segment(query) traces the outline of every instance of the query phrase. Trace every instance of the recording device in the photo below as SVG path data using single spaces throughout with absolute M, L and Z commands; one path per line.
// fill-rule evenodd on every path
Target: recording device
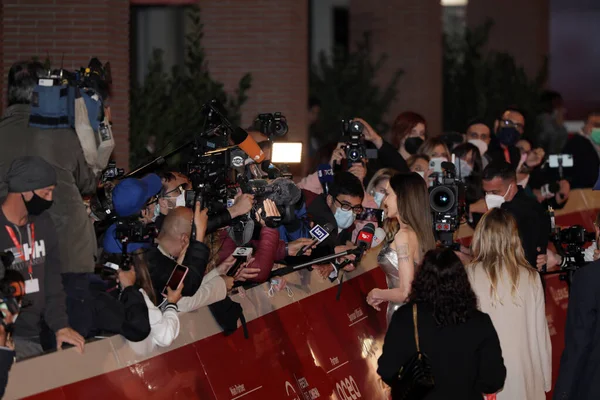
M 158 230 L 154 224 L 145 224 L 136 217 L 130 218 L 120 218 L 116 220 L 115 225 L 116 225 L 115 234 L 116 239 L 120 241 L 122 252 L 122 256 L 120 268 L 125 271 L 130 270 L 131 262 L 131 258 L 127 248 L 129 243 L 152 243 L 154 239 L 158 236 Z
M 281 137 L 285 136 L 288 132 L 288 126 L 286 118 L 281 112 L 277 112 L 272 114 L 270 113 L 259 114 L 255 120 L 253 124 L 254 129 L 258 130 L 265 135 L 271 137 Z
M 564 172 L 563 168 L 573 167 L 573 159 L 572 155 L 568 154 L 556 154 L 554 155 L 550 155 L 547 162 L 549 167 L 554 169 L 558 169 L 559 181 L 550 183 L 545 185 L 540 188 L 541 194 L 544 198 L 550 198 L 554 196 L 560 192 L 560 180 L 564 180 Z M 564 196 L 562 193 L 561 197 L 564 201 Z
M 162 295 L 166 297 L 168 293 L 168 287 L 172 290 L 176 290 L 180 287 L 183 282 L 189 271 L 189 268 L 178 264 L 173 270 L 168 280 L 166 285 L 162 291 Z
M 329 192 L 329 186 L 333 183 L 334 179 L 334 173 L 331 165 L 327 164 L 320 164 L 318 167 L 318 178 L 323 188 L 323 192 L 326 196 Z
M 110 161 L 105 169 L 101 172 L 101 182 L 103 183 L 114 180 L 122 178 L 125 174 L 125 170 L 121 168 L 117 168 L 115 161 Z
M 248 257 L 250 257 L 253 253 L 253 249 L 250 247 L 237 247 L 234 251 L 232 255 L 236 260 L 232 266 L 227 273 L 227 276 L 234 277 L 237 272 L 243 263 L 247 261 Z
M 344 148 L 348 164 L 361 163 L 364 158 L 377 158 L 377 151 L 372 149 L 368 149 L 365 147 L 363 134 L 364 126 L 361 122 L 353 120 L 342 120 L 342 134 L 346 141 Z
M 337 262 L 335 261 L 331 263 L 335 269 L 330 273 L 328 279 L 333 282 L 338 276 L 340 271 L 346 266 L 353 263 L 358 264 L 360 261 L 365 251 L 371 248 L 372 244 L 375 234 L 375 226 L 370 223 L 364 226 L 359 232 L 357 236 L 355 244 L 356 244 L 357 248 L 349 252 L 350 253 L 356 256 L 355 260 L 350 260 L 346 259 L 341 262 Z
M 593 242 L 596 238 L 594 232 L 587 232 L 583 226 L 577 225 L 565 228 L 555 227 L 550 237 L 550 241 L 554 244 L 558 254 L 562 256 L 563 260 L 561 267 L 562 270 L 575 270 L 585 265 L 584 256 L 583 254 L 584 250 L 583 246 L 587 243 Z
M 98 222 L 105 222 L 110 221 L 113 216 L 115 216 L 112 201 L 112 192 L 115 186 L 113 182 L 108 181 L 102 184 L 97 187 L 95 195 L 91 197 L 89 204 L 91 212 L 91 217 Z
M 14 254 L 10 252 L 0 252 L 0 258 L 1 262 L 0 267 L 0 311 L 2 318 L 0 322 L 8 332 L 12 331 L 12 325 L 8 326 L 4 321 L 5 316 L 2 312 L 3 309 L 14 315 L 19 313 L 25 292 L 25 284 L 22 276 L 17 270 L 7 270 L 14 261 Z
M 302 256 L 306 251 L 314 246 L 319 243 L 319 244 L 323 242 L 330 234 L 334 228 L 333 224 L 329 223 L 325 223 L 322 227 L 318 224 L 313 227 L 310 231 L 311 236 L 313 237 L 313 241 L 309 245 L 305 246 L 299 250 L 296 256 Z
M 453 234 L 459 227 L 462 217 L 466 214 L 467 210 L 464 184 L 456 178 L 456 167 L 451 162 L 444 162 L 441 164 L 444 174 L 439 180 L 434 181 L 433 186 L 429 188 L 429 198 L 433 221 L 434 234 L 443 246 L 454 246 Z

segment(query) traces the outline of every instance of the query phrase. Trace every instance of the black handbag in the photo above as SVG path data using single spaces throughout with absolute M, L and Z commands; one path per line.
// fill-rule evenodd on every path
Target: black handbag
M 417 305 L 413 303 L 413 312 L 414 334 L 417 351 L 400 369 L 397 378 L 392 385 L 392 400 L 420 400 L 425 398 L 435 386 L 435 382 L 432 371 L 430 362 L 427 356 L 420 351 L 417 318 Z

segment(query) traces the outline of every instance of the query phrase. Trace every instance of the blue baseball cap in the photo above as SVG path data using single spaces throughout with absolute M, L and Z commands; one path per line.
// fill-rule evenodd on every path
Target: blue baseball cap
M 112 202 L 116 214 L 121 217 L 128 217 L 140 213 L 147 201 L 153 196 L 159 193 L 162 187 L 162 182 L 160 177 L 155 174 L 149 174 L 141 179 L 127 178 L 118 183 L 114 188 L 112 194 Z
M 103 240 L 103 251 L 107 253 L 122 254 L 122 247 L 120 242 L 116 236 L 116 224 L 112 224 L 105 233 Z M 127 243 L 127 252 L 130 253 L 142 248 L 150 248 L 152 243 Z

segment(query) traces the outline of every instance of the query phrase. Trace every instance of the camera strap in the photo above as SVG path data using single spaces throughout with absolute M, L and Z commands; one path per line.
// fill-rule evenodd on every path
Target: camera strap
M 29 245 L 31 249 L 31 253 L 29 258 L 28 271 L 29 276 L 33 281 L 33 259 L 35 252 L 35 232 L 34 225 L 34 223 L 27 224 L 28 237 Z M 22 240 L 21 234 L 17 227 L 17 231 L 19 232 L 19 238 L 18 240 L 14 230 L 9 226 L 5 226 L 6 229 L 15 247 L 16 247 L 20 257 L 24 261 L 22 262 L 27 262 L 27 258 L 25 254 L 25 249 Z

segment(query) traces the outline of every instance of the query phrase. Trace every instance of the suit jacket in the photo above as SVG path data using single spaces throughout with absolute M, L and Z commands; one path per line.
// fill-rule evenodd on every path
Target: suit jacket
M 446 400 L 450 399 L 473 400 L 481 400 L 484 393 L 494 393 L 503 387 L 506 375 L 499 339 L 488 315 L 476 310 L 464 324 L 438 327 L 433 316 L 432 310 L 429 306 L 418 304 L 418 331 L 421 351 L 429 357 L 435 381 L 435 388 L 424 400 Z M 386 335 L 382 354 L 378 362 L 378 373 L 384 382 L 391 384 L 400 369 L 416 352 L 413 321 L 412 302 L 394 312 Z
M 550 219 L 547 213 L 535 198 L 528 196 L 523 188 L 519 187 L 518 192 L 512 200 L 503 204 L 502 208 L 510 212 L 516 220 L 526 258 L 531 265 L 535 267 L 537 255 L 546 253 L 550 232 Z M 536 250 L 539 246 L 540 251 Z
M 600 260 L 580 269 L 575 275 L 571 286 L 565 330 L 565 347 L 561 358 L 559 374 L 554 391 L 554 400 L 595 400 L 600 399 L 600 325 L 599 321 L 600 305 Z

